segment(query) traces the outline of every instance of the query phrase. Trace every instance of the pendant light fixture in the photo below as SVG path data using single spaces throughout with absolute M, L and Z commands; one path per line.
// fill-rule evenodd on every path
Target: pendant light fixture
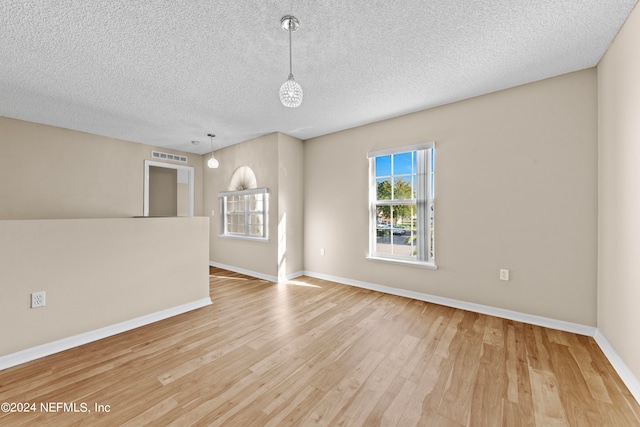
M 213 142 L 213 138 L 216 136 L 213 134 L 208 134 L 208 135 L 211 139 L 211 146 L 212 148 L 211 157 L 208 161 L 207 164 L 209 168 L 218 168 L 219 164 L 218 160 L 214 158 L 213 151 L 214 151 Z
M 297 18 L 291 15 L 287 15 L 281 18 L 281 27 L 289 33 L 289 46 L 290 68 L 290 72 L 287 80 L 282 85 L 279 92 L 281 102 L 285 107 L 294 108 L 301 105 L 303 97 L 303 92 L 301 87 L 295 80 L 292 73 L 292 61 L 291 38 L 291 33 L 299 28 L 299 22 Z

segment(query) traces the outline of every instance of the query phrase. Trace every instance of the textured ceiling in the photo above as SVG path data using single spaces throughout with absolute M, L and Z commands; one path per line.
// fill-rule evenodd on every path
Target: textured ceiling
M 585 68 L 596 65 L 638 0 L 323 0 L 319 1 L 157 0 L 1 0 L 0 5 L 0 115 L 199 154 L 212 151 L 206 133 L 216 133 L 215 149 L 276 131 L 305 139 Z M 300 29 L 293 34 L 293 73 L 305 92 L 303 105 L 295 110 L 281 106 L 277 91 L 288 75 L 288 34 L 280 28 L 280 17 L 293 13 L 300 21 Z M 191 144 L 192 140 L 202 141 L 198 147 Z

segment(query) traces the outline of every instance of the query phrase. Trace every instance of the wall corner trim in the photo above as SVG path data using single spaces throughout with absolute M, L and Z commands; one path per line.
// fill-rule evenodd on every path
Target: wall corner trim
M 271 282 L 278 283 L 278 279 L 277 277 L 253 271 L 246 269 L 212 261 L 210 261 L 208 265 L 215 267 L 231 271 L 249 276 L 264 280 Z
M 268 275 L 261 273 L 242 268 L 224 264 L 212 261 L 210 261 L 209 264 L 210 266 L 220 268 L 249 276 L 276 283 L 284 282 L 292 280 L 296 278 L 304 275 L 304 271 L 299 271 L 289 274 L 282 280 L 275 276 Z
M 143 326 L 200 308 L 212 304 L 211 298 L 204 298 L 195 301 L 138 317 L 122 322 L 55 341 L 30 348 L 6 355 L 0 357 L 0 371 L 15 366 L 69 349 L 137 328 Z
M 593 337 L 613 367 L 638 403 L 640 403 L 640 381 L 627 366 L 622 359 L 604 336 L 599 329 L 596 329 Z
M 298 271 L 287 275 L 285 280 L 288 281 L 295 279 L 304 275 L 304 271 Z

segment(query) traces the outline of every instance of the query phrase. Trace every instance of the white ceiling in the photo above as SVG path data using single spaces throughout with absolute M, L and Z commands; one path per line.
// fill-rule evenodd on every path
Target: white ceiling
M 638 0 L 322 0 L 318 1 L 240 0 L 1 0 L 0 5 L 0 115 L 199 154 L 212 151 L 207 133 L 216 133 L 215 149 L 276 131 L 305 139 L 594 66 L 597 64 Z M 293 73 L 305 92 L 303 105 L 295 110 L 281 106 L 277 91 L 288 75 L 288 35 L 280 26 L 280 18 L 291 13 L 300 20 L 300 29 L 293 34 Z M 193 140 L 202 141 L 198 147 L 189 142 Z

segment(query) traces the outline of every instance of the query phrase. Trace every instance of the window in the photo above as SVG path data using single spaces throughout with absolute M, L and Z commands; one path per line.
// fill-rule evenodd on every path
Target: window
M 268 188 L 255 188 L 249 190 L 235 191 L 219 193 L 221 220 L 221 235 L 226 236 L 265 240 L 267 239 Z
M 370 245 L 369 258 L 409 263 L 434 268 L 434 142 L 413 146 L 372 152 L 368 154 L 370 165 Z

